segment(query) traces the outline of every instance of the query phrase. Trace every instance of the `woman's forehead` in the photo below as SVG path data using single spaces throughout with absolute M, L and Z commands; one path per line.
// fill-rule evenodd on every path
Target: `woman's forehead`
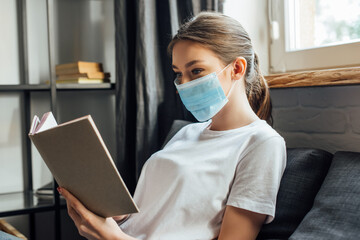
M 185 66 L 185 64 L 191 61 L 197 60 L 203 62 L 209 62 L 218 61 L 219 59 L 217 55 L 211 50 L 205 46 L 199 43 L 193 41 L 183 40 L 185 41 L 180 41 L 175 44 L 173 48 L 172 57 L 172 64 L 177 66 L 181 65 Z

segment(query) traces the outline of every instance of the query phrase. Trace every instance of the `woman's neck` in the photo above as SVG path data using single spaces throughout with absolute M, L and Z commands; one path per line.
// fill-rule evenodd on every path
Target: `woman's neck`
M 253 122 L 259 118 L 253 111 L 249 103 L 244 89 L 243 91 L 240 86 L 236 86 L 229 98 L 229 102 L 225 105 L 221 111 L 212 118 L 212 122 L 210 128 L 211 130 L 220 131 L 233 129 L 242 127 L 247 125 Z

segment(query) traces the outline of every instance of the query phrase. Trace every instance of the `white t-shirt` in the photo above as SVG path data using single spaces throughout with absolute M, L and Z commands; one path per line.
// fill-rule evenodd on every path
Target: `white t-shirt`
M 144 165 L 134 195 L 134 199 L 140 209 L 140 213 L 131 215 L 129 219 L 119 226 L 124 232 L 139 239 L 162 239 L 171 240 L 212 239 L 217 237 L 219 233 L 225 208 L 229 205 L 259 213 L 268 215 L 266 222 L 271 222 L 275 213 L 276 198 L 280 182 L 286 163 L 286 149 L 284 139 L 263 120 L 258 119 L 249 125 L 235 129 L 223 131 L 213 131 L 208 128 L 211 120 L 207 122 L 190 124 L 182 128 L 166 145 L 162 150 L 153 154 Z

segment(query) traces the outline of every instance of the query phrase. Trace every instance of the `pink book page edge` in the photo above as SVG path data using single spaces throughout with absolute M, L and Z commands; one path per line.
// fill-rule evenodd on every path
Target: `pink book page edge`
M 30 134 L 34 134 L 35 132 L 35 130 L 40 122 L 40 121 L 37 115 L 36 114 L 33 118 L 31 126 L 29 133 Z
M 42 127 L 45 122 L 47 118 L 51 112 L 48 112 L 44 114 L 41 119 L 39 124 L 37 126 L 35 130 L 35 133 Z

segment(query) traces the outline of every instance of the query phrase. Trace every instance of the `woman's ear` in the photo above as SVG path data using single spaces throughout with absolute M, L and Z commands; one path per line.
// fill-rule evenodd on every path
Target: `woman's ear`
M 246 73 L 247 63 L 246 59 L 242 57 L 237 57 L 234 62 L 233 65 L 234 66 L 232 74 L 232 79 L 237 80 L 241 79 L 245 74 Z

